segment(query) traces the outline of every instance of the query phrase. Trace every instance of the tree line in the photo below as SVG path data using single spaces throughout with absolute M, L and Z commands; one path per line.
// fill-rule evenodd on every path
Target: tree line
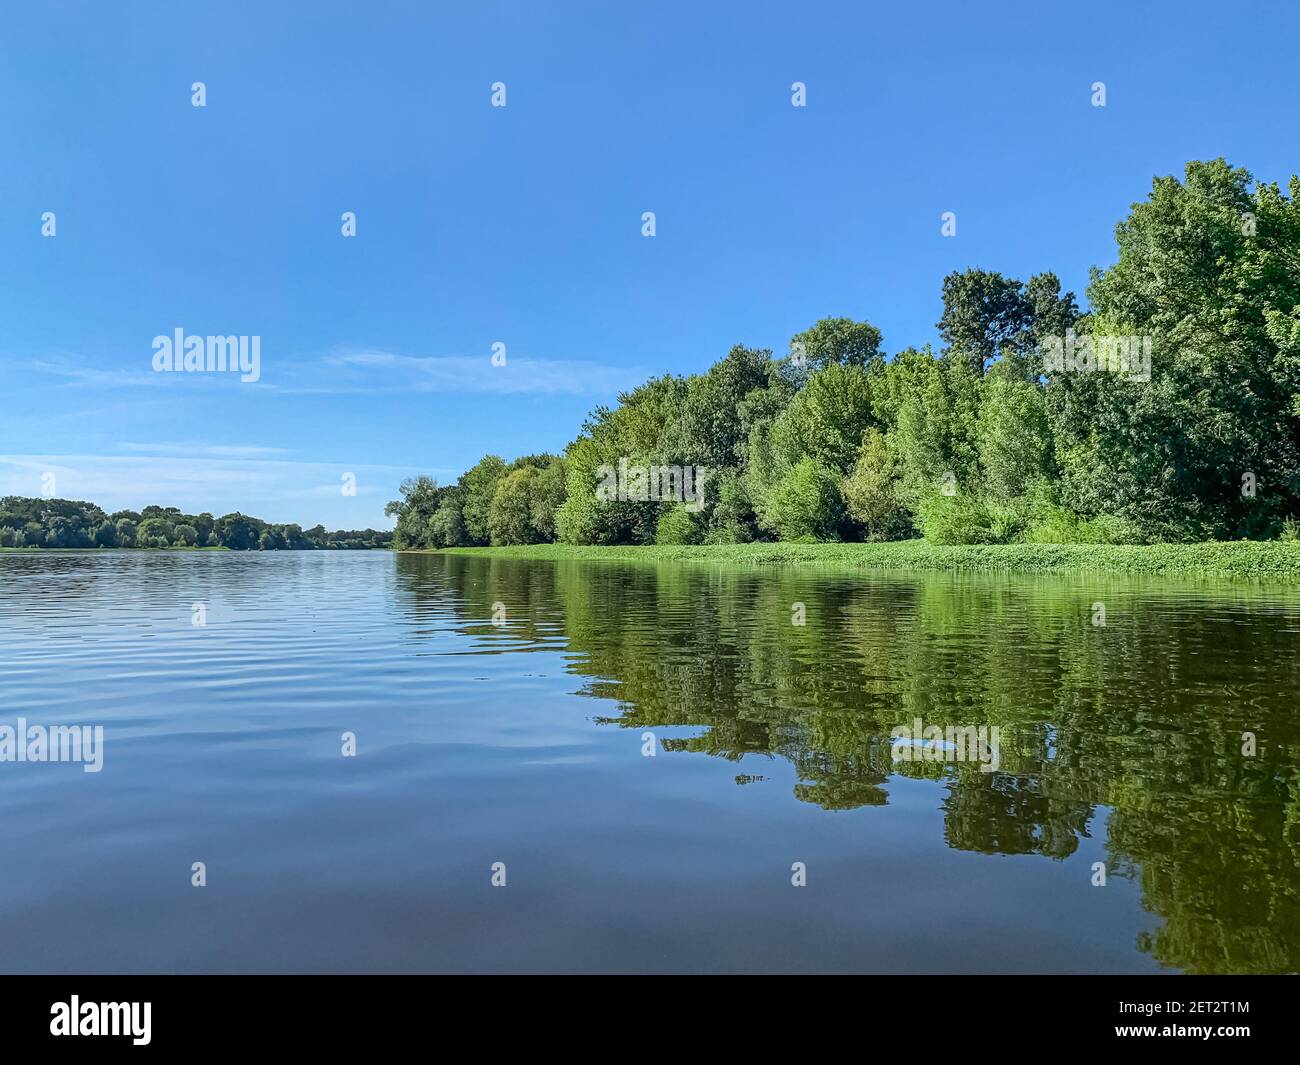
M 1292 177 L 1285 190 L 1220 160 L 1188 163 L 1183 178 L 1161 177 L 1116 227 L 1117 262 L 1090 275 L 1086 312 L 1050 271 L 1022 280 L 977 268 L 943 278 L 939 349 L 908 347 L 887 357 L 881 332 L 868 321 L 826 317 L 793 338 L 788 355 L 738 345 L 702 374 L 657 377 L 593 411 L 562 455 L 532 455 L 509 462 L 488 454 L 450 486 L 422 477 L 406 481 L 385 512 L 396 519 L 393 544 L 399 549 L 557 541 L 578 544 L 717 543 L 925 538 L 936 543 L 1133 543 L 1295 538 L 1300 486 L 1300 178 Z M 596 490 L 604 473 L 620 464 L 707 468 L 702 507 L 655 498 L 605 499 Z
M 298 524 L 274 524 L 236 512 L 218 517 L 206 512 L 195 515 L 182 513 L 178 508 L 150 505 L 140 511 L 124 510 L 108 513 L 95 504 L 82 501 L 11 496 L 0 498 L 0 548 L 32 547 L 55 548 L 139 548 L 206 547 L 239 550 L 293 550 L 391 548 L 392 532 L 380 530 L 328 531 L 321 525 L 304 530 Z

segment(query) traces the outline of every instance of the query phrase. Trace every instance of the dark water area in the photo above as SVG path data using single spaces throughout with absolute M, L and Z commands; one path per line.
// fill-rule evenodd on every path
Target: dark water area
M 891 972 L 1295 972 L 1300 965 L 1300 716 L 1296 707 L 1300 590 L 1244 583 L 590 563 L 363 553 L 14 552 L 0 555 L 0 727 L 103 726 L 100 771 L 72 762 L 0 760 L 0 972 L 840 971 Z M 980 726 L 999 740 L 975 751 L 941 740 L 891 743 L 893 729 L 919 721 L 926 727 Z

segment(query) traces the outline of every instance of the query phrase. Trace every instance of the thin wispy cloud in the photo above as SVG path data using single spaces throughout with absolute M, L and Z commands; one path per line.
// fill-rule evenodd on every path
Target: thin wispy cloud
M 457 393 L 612 395 L 644 379 L 644 370 L 575 359 L 540 359 L 508 356 L 504 365 L 494 365 L 489 355 L 414 356 L 379 350 L 339 351 L 311 364 L 295 365 L 287 371 L 282 387 L 287 391 L 332 393 L 434 392 Z M 319 373 L 320 380 L 306 379 Z
M 146 369 L 142 371 L 120 368 L 114 369 L 82 364 L 70 359 L 33 359 L 14 363 L 15 368 L 26 370 L 63 380 L 68 386 L 80 386 L 104 389 L 154 387 L 167 382 L 166 375 L 155 374 Z
M 494 365 L 489 354 L 421 356 L 378 350 L 347 350 L 307 358 L 291 355 L 278 357 L 272 344 L 262 339 L 262 380 L 242 386 L 235 375 L 215 373 L 154 373 L 149 367 L 147 350 L 141 357 L 141 369 L 86 364 L 71 357 L 29 359 L 14 364 L 18 367 L 60 381 L 67 387 L 105 390 L 167 387 L 236 387 L 294 394 L 372 394 L 426 392 L 431 393 L 610 396 L 634 386 L 648 376 L 643 368 L 612 365 L 584 359 L 550 359 L 508 356 L 504 365 Z
M 254 445 L 218 445 L 189 442 L 163 442 L 151 443 L 123 442 L 118 444 L 118 449 L 127 452 L 154 454 L 175 455 L 179 454 L 229 458 L 260 458 L 278 455 L 294 454 L 292 449 Z

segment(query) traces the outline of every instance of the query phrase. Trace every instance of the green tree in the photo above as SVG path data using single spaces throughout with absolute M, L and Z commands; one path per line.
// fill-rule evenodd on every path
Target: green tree
M 912 364 L 908 369 L 914 375 L 910 390 L 905 393 L 898 409 L 896 425 L 889 436 L 890 449 L 897 461 L 903 497 L 911 508 L 943 487 L 953 485 L 969 491 L 979 483 L 977 424 L 981 379 L 965 360 L 929 360 Z
M 467 545 L 469 541 L 462 513 L 461 494 L 457 491 L 450 491 L 443 496 L 438 508 L 428 524 L 426 543 L 433 547 L 440 548 Z
M 1072 293 L 1061 294 L 1059 281 L 1053 273 L 1032 276 L 1028 285 L 993 271 L 970 269 L 945 276 L 942 291 L 944 309 L 938 327 L 949 357 L 963 361 L 979 375 L 997 360 L 1006 360 L 1014 377 L 1036 379 L 1042 366 L 1033 355 L 1042 339 L 1049 335 L 1063 335 L 1079 315 Z
M 467 535 L 471 542 L 477 544 L 487 544 L 491 538 L 490 520 L 491 506 L 499 480 L 505 475 L 506 466 L 501 457 L 487 454 L 461 476 L 459 484 L 463 492 L 462 513 Z
M 115 526 L 116 534 L 115 538 L 117 546 L 127 548 L 136 546 L 137 530 L 137 522 L 127 517 L 121 517 L 116 520 Z
M 390 502 L 385 506 L 385 515 L 396 518 L 394 533 L 394 545 L 397 550 L 403 550 L 433 546 L 428 541 L 430 521 L 439 508 L 445 490 L 439 488 L 435 479 L 423 475 L 403 481 L 399 487 L 401 498 Z
M 822 318 L 809 329 L 795 335 L 791 342 L 792 350 L 798 351 L 801 346 L 807 360 L 807 368 L 814 372 L 833 365 L 857 367 L 870 370 L 878 366 L 883 358 L 880 348 L 882 340 L 881 331 L 866 321 L 856 322 L 850 318 Z
M 299 524 L 295 523 L 287 523 L 282 528 L 286 550 L 308 550 L 313 546 Z
M 764 525 L 778 533 L 782 540 L 836 540 L 843 513 L 836 472 L 807 456 L 795 464 L 773 489 L 763 515 Z
M 746 442 L 742 416 L 743 404 L 751 392 L 767 389 L 773 366 L 770 351 L 746 348 L 738 345 L 705 373 L 687 378 L 682 400 L 675 417 L 666 420 L 663 435 L 646 451 L 665 462 L 718 469 L 738 466 L 742 462 Z
M 529 522 L 539 542 L 551 542 L 557 540 L 556 519 L 557 511 L 564 501 L 566 493 L 566 475 L 564 458 L 549 455 L 550 461 L 539 473 L 532 485 L 529 503 Z
M 678 503 L 663 511 L 658 521 L 656 531 L 656 543 L 662 545 L 686 545 L 699 543 L 700 537 L 700 527 L 695 517 L 687 511 L 684 504 Z
M 1025 297 L 1023 282 L 981 268 L 947 274 L 942 285 L 943 313 L 937 326 L 951 357 L 963 361 L 979 375 L 997 358 L 1022 350 L 1027 343 L 1031 322 L 1031 308 Z
M 994 498 L 1006 500 L 1025 495 L 1035 483 L 1047 478 L 1056 479 L 1052 436 L 1043 389 L 1037 384 L 992 371 L 987 377 L 978 417 L 978 445 L 980 466 L 983 472 L 985 491 Z
M 911 526 L 899 496 L 896 465 L 884 435 L 875 427 L 865 433 L 852 473 L 842 482 L 841 491 L 847 512 L 851 518 L 862 526 L 865 539 L 873 541 L 890 540 L 905 537 Z
M 44 540 L 45 546 L 56 548 L 81 548 L 93 546 L 93 540 L 90 534 L 75 517 L 68 517 L 61 515 L 54 515 L 49 519 Z
M 188 523 L 196 529 L 196 544 L 200 546 L 209 546 L 213 544 L 213 536 L 215 525 L 215 520 L 212 514 L 208 512 L 204 512 L 191 519 Z
M 489 530 L 492 543 L 496 545 L 516 545 L 538 542 L 538 537 L 531 521 L 531 499 L 540 474 L 535 466 L 523 466 L 510 472 L 498 480 L 489 514 Z
M 143 519 L 138 528 L 136 537 L 141 546 L 169 546 L 172 540 L 173 524 L 169 517 L 159 513 L 161 508 L 145 508 L 146 512 L 152 509 L 156 513 Z
M 805 456 L 825 466 L 842 474 L 852 468 L 864 433 L 873 423 L 869 376 L 860 366 L 832 364 L 812 374 L 803 388 L 773 422 L 770 436 L 771 458 L 781 473 Z
M 754 504 L 750 496 L 746 479 L 737 470 L 722 470 L 707 485 L 709 492 L 716 492 L 716 503 L 709 509 L 708 526 L 704 539 L 710 543 L 745 543 L 757 539 L 760 534 Z
M 258 547 L 259 540 L 264 524 L 237 512 L 222 516 L 218 521 L 216 529 L 222 546 L 232 550 L 252 550 Z
M 1090 337 L 1131 336 L 1150 338 L 1150 381 L 1134 380 L 1124 373 L 1063 371 L 1052 376 L 1047 402 L 1062 468 L 1064 502 L 1083 514 L 1118 514 L 1158 539 L 1201 539 L 1275 535 L 1285 516 L 1300 510 L 1300 344 L 1300 179 L 1291 178 L 1289 197 L 1275 185 L 1252 186 L 1249 173 L 1220 160 L 1188 163 L 1184 179 L 1157 177 L 1148 196 L 1117 228 L 1118 262 L 1095 274 L 1088 293 L 1093 312 L 1086 324 Z M 1257 487 L 1253 495 L 1242 489 L 1248 473 Z
M 617 408 L 598 407 L 585 422 L 580 436 L 565 451 L 565 498 L 555 514 L 557 537 L 565 543 L 653 543 L 662 504 L 653 500 L 599 499 L 596 493 L 607 472 L 618 469 L 620 462 L 649 467 L 660 463 L 672 436 L 689 388 L 683 379 L 667 375 L 651 380 L 629 393 L 622 393 Z

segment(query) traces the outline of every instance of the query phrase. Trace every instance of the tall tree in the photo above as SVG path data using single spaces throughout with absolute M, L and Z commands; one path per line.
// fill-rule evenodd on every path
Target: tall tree
M 1300 317 L 1300 181 L 1292 177 L 1289 198 L 1275 185 L 1251 187 L 1250 173 L 1220 160 L 1188 163 L 1184 179 L 1156 178 L 1150 195 L 1117 227 L 1118 261 L 1105 271 L 1096 271 L 1089 289 L 1091 338 L 1130 335 L 1150 342 L 1150 381 L 1134 380 L 1121 373 L 1063 371 L 1053 377 L 1048 394 L 1069 505 L 1085 513 L 1117 513 L 1135 522 L 1151 536 L 1168 540 L 1273 535 L 1300 498 Z
M 880 330 L 866 321 L 856 322 L 849 318 L 822 318 L 810 328 L 793 336 L 791 344 L 793 350 L 803 349 L 809 371 L 816 371 L 832 365 L 853 366 L 870 369 L 879 364 L 883 357 L 881 350 L 882 335 Z

